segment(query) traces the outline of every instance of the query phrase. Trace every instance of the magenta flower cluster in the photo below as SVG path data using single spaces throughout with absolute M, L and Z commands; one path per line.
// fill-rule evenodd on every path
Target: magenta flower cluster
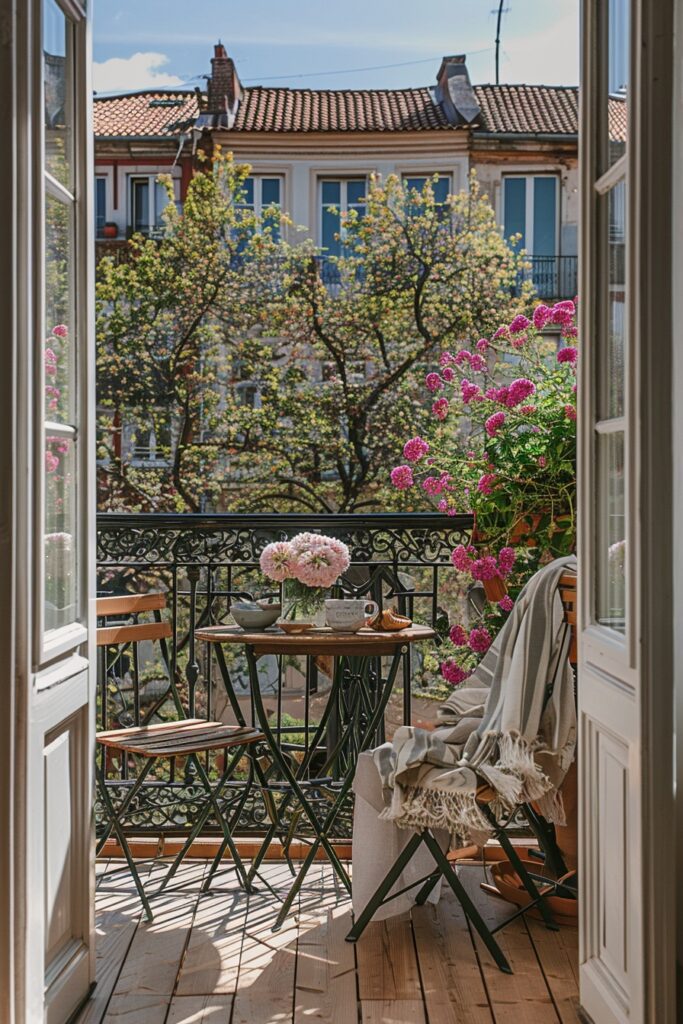
M 430 448 L 429 443 L 418 436 L 406 442 L 403 449 L 403 454 L 406 459 L 411 462 L 416 462 L 429 452 Z
M 493 555 L 486 555 L 479 557 L 477 550 L 473 545 L 458 545 L 451 554 L 451 560 L 455 568 L 459 571 L 471 575 L 473 579 L 481 581 L 508 577 L 512 571 L 516 560 L 516 553 L 513 547 L 506 546 L 501 548 L 497 557 Z

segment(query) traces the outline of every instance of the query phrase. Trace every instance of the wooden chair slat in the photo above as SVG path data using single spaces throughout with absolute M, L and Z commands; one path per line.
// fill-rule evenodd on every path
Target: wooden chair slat
M 172 637 L 172 626 L 165 622 L 151 622 L 147 623 L 128 624 L 117 626 L 109 626 L 101 627 L 96 630 L 96 645 L 101 646 L 140 642 L 146 640 L 157 640 Z
M 151 725 L 133 727 L 102 731 L 98 733 L 96 738 L 100 741 L 125 736 L 129 737 L 144 736 L 154 733 L 160 733 L 164 731 L 177 730 L 180 724 L 186 727 L 193 726 L 204 726 L 207 724 L 205 719 L 185 719 L 180 722 L 176 720 L 168 722 L 155 723 Z
M 97 598 L 96 603 L 96 616 L 105 616 L 117 614 L 133 614 L 146 611 L 160 610 L 166 608 L 166 597 L 164 593 L 155 592 L 150 594 L 140 595 L 125 595 Z
M 259 730 L 249 727 L 226 725 L 222 723 L 191 720 L 187 722 L 166 723 L 140 728 L 124 729 L 98 734 L 97 739 L 102 745 L 146 757 L 172 757 L 252 743 L 263 739 L 263 735 Z

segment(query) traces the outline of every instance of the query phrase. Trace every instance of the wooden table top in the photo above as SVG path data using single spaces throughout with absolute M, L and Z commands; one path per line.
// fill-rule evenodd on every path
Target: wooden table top
M 236 626 L 215 626 L 202 628 L 195 631 L 195 639 L 212 643 L 252 645 L 256 653 L 368 656 L 391 654 L 404 645 L 432 639 L 437 635 L 431 627 L 415 625 L 403 630 L 394 632 L 379 632 L 365 627 L 355 633 L 345 633 L 333 630 L 329 627 L 316 627 L 301 633 L 285 633 L 275 627 L 271 627 L 266 631 L 248 632 Z

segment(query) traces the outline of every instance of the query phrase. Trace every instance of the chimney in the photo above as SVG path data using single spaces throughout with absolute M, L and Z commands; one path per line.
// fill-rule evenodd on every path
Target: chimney
M 214 56 L 211 61 L 212 70 L 208 82 L 208 92 L 207 109 L 209 113 L 215 114 L 234 113 L 242 95 L 242 87 L 233 60 L 229 57 L 223 44 L 219 41 L 214 48 Z
M 444 56 L 441 65 L 437 74 L 436 99 L 441 105 L 450 123 L 457 125 L 472 125 L 479 119 L 481 111 L 471 84 L 467 68 L 465 55 Z

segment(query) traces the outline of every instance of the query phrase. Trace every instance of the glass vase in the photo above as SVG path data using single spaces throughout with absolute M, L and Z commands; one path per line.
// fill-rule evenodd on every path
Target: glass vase
M 284 580 L 282 587 L 282 618 L 288 621 L 306 622 L 316 626 L 325 626 L 325 607 L 324 603 L 329 594 L 328 589 L 308 587 L 297 580 Z

